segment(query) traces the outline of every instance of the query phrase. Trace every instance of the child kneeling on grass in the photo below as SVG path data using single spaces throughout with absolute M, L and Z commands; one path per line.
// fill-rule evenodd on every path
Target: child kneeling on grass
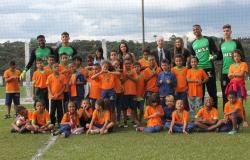
M 178 133 L 182 133 L 187 134 L 193 130 L 194 128 L 194 124 L 192 123 L 188 123 L 189 119 L 189 112 L 184 110 L 184 104 L 183 100 L 177 100 L 176 103 L 176 109 L 172 114 L 172 121 L 170 122 L 166 122 L 165 126 L 169 129 L 168 133 L 171 134 L 174 132 Z
M 67 107 L 68 105 L 68 112 L 64 114 L 63 118 L 62 119 L 60 129 L 52 134 L 54 136 L 61 134 L 61 137 L 65 138 L 69 137 L 70 134 L 75 134 L 77 135 L 83 133 L 83 128 L 77 128 L 77 127 L 79 124 L 79 118 L 76 107 L 77 108 L 75 103 L 71 101 L 69 101 Z
M 107 99 L 100 99 L 96 101 L 95 105 L 95 109 L 93 113 L 92 119 L 89 126 L 87 127 L 89 128 L 87 132 L 87 134 L 96 134 L 100 133 L 101 134 L 105 134 L 113 130 L 114 122 L 110 122 L 110 113 L 108 109 L 108 104 L 109 100 Z
M 32 126 L 30 127 L 31 133 L 45 133 L 54 129 L 54 125 L 52 124 L 51 124 L 49 112 L 45 109 L 45 105 L 44 102 L 40 101 L 37 101 L 35 107 L 36 107 L 36 111 L 33 112 L 32 119 Z
M 158 132 L 162 130 L 162 122 L 161 118 L 164 114 L 164 112 L 162 106 L 160 104 L 160 99 L 158 95 L 159 94 L 153 93 L 149 98 L 150 102 L 149 103 L 150 105 L 146 107 L 145 114 L 144 112 L 144 117 L 147 121 L 147 127 L 140 127 L 136 128 L 136 131 L 146 132 L 147 133 L 151 133 Z
M 228 101 L 225 105 L 224 110 L 224 119 L 218 121 L 217 124 L 214 125 L 208 128 L 209 131 L 212 131 L 218 128 L 220 129 L 217 131 L 224 132 L 228 132 L 228 134 L 233 134 L 237 133 L 237 129 L 239 129 L 239 125 L 242 123 L 244 114 L 243 111 L 243 106 L 241 100 L 237 99 L 236 96 L 237 96 L 235 91 L 231 90 L 230 92 L 229 90 L 227 97 Z
M 14 132 L 23 133 L 29 130 L 30 123 L 32 118 L 32 112 L 27 110 L 24 106 L 18 106 L 16 109 L 18 115 L 17 116 L 15 121 L 11 124 L 12 128 L 11 129 L 11 133 L 16 133 Z

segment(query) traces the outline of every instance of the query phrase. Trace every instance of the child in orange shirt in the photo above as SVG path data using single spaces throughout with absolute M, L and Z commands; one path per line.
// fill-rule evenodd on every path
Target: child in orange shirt
M 198 112 L 195 117 L 196 118 L 195 125 L 197 127 L 198 131 L 207 131 L 208 128 L 213 125 L 217 123 L 219 117 L 218 110 L 214 107 L 213 106 L 213 101 L 212 97 L 207 97 L 206 99 L 205 97 L 205 102 L 204 107 L 201 108 Z
M 124 107 L 124 99 L 123 95 L 124 89 L 121 81 L 123 80 L 123 76 L 122 74 L 120 75 L 116 75 L 115 78 L 114 82 L 115 84 L 114 88 L 116 93 L 116 99 L 115 103 L 116 109 L 116 119 L 118 126 L 119 127 L 123 127 L 123 126 L 120 121 L 121 121 L 121 111 Z M 118 59 L 113 61 L 112 65 L 114 69 L 114 71 L 118 72 L 122 72 L 122 70 L 120 68 L 120 61 Z M 124 115 L 125 113 L 124 117 L 127 117 L 127 115 L 125 112 Z
M 132 65 L 131 60 L 125 59 L 127 60 L 124 60 L 123 78 L 124 98 L 124 107 L 122 108 L 124 116 L 125 114 L 126 116 L 127 110 L 129 107 L 132 111 L 132 117 L 135 123 L 138 125 L 139 123 L 137 119 L 136 111 L 137 109 L 135 105 L 136 88 L 137 76 L 136 72 L 133 70 L 132 69 Z M 124 127 L 128 126 L 127 125 L 127 119 L 125 115 L 124 120 Z
M 83 76 L 81 72 L 77 71 L 77 69 L 75 65 L 72 65 L 72 71 L 71 71 L 72 73 L 69 78 L 69 89 L 70 101 L 74 101 L 76 104 L 78 109 L 80 107 L 81 103 L 81 101 L 84 97 L 84 85 L 86 82 L 85 77 Z
M 97 77 L 97 79 L 92 79 L 90 78 L 89 81 L 89 97 L 92 109 L 96 108 L 95 107 L 95 103 L 97 99 L 101 98 L 101 88 L 100 81 Z M 90 76 L 91 77 L 96 74 L 100 72 L 101 71 L 101 67 L 99 63 L 93 65 L 93 70 L 90 75 Z
M 245 100 L 247 96 L 247 93 L 245 83 L 245 79 L 246 75 L 248 72 L 248 66 L 246 62 L 242 62 L 241 58 L 242 56 L 242 52 L 239 50 L 235 50 L 233 53 L 234 64 L 230 65 L 228 76 L 230 80 L 230 82 L 227 86 L 225 92 L 226 95 L 230 90 L 234 90 L 237 94 L 237 98 L 239 98 L 242 102 L 243 105 L 243 100 Z M 243 107 L 244 119 L 243 123 L 243 127 L 248 127 L 248 123 L 246 120 L 246 114 L 244 106 Z
M 160 100 L 159 96 L 155 93 L 150 96 L 150 105 L 147 106 L 144 115 L 144 117 L 147 121 L 147 127 L 140 127 L 136 128 L 136 131 L 142 131 L 147 133 L 151 133 L 158 132 L 162 130 L 162 123 L 161 118 L 164 114 L 164 112 L 162 106 L 160 104 Z
M 157 64 L 154 56 L 150 55 L 149 57 L 148 55 L 149 67 L 146 68 L 143 72 L 143 73 L 145 80 L 145 92 L 146 104 L 150 103 L 149 102 L 149 97 L 154 93 L 159 93 L 159 89 L 157 83 L 157 79 L 158 75 L 161 71 L 161 70 L 158 66 L 157 68 Z
M 64 111 L 63 103 L 64 95 L 64 91 L 67 83 L 66 79 L 64 75 L 59 73 L 59 67 L 58 63 L 55 63 L 53 66 L 53 74 L 52 74 L 47 78 L 47 82 L 46 83 L 48 87 L 49 109 L 49 110 L 51 121 L 51 122 L 54 126 L 56 121 L 55 113 L 57 110 L 57 118 L 58 124 L 60 124 Z
M 21 74 L 20 70 L 16 69 L 16 65 L 15 61 L 10 61 L 9 66 L 9 68 L 4 72 L 3 77 L 6 84 L 6 96 L 5 103 L 7 107 L 7 112 L 4 118 L 4 119 L 11 118 L 10 113 L 12 101 L 13 101 L 14 105 L 15 112 L 16 112 L 16 108 L 20 103 L 20 82 L 19 78 Z
M 79 117 L 77 112 L 76 105 L 74 102 L 70 101 L 68 103 L 68 112 L 64 114 L 63 118 L 62 119 L 60 129 L 52 134 L 54 136 L 61 134 L 61 137 L 65 138 L 69 137 L 70 134 L 74 134 L 78 135 L 84 132 L 83 128 L 78 128 L 79 122 Z
M 138 118 L 139 123 L 140 123 L 141 125 L 144 111 L 144 98 L 145 84 L 144 80 L 145 80 L 144 76 L 141 72 L 141 64 L 139 62 L 135 62 L 134 65 L 135 70 L 137 74 L 136 91 L 136 101 L 135 99 L 136 108 L 138 108 L 140 112 L 139 111 L 139 115 L 138 116 L 136 112 L 136 114 Z M 136 109 L 135 111 L 137 111 Z
M 111 72 L 109 71 L 111 64 L 107 61 L 103 61 L 102 64 L 102 68 L 101 72 L 97 73 L 98 74 L 93 75 L 91 79 L 99 79 L 100 81 L 102 92 L 101 91 L 102 98 L 106 98 L 110 100 L 110 105 L 109 105 L 111 113 L 111 119 L 114 120 L 115 114 L 114 109 L 115 111 L 114 105 L 116 97 L 114 96 L 116 96 L 114 88 L 115 86 L 114 82 L 115 78 L 116 75 L 120 75 L 122 73 L 118 72 Z
M 194 128 L 194 124 L 192 123 L 188 123 L 189 121 L 189 115 L 188 111 L 185 111 L 184 108 L 184 104 L 183 100 L 177 100 L 176 103 L 176 109 L 172 114 L 172 121 L 170 122 L 166 122 L 166 123 L 165 127 L 169 129 L 168 133 L 171 134 L 174 132 L 178 133 L 182 133 L 187 134 L 193 130 Z
M 208 81 L 208 77 L 204 70 L 198 67 L 198 58 L 196 57 L 191 57 L 191 69 L 188 69 L 187 73 L 188 91 L 188 99 L 190 115 L 191 121 L 194 121 L 195 115 L 195 107 L 197 107 L 200 109 L 202 105 L 203 89 L 203 88 L 202 84 L 206 83 L 207 79 Z
M 89 128 L 87 132 L 87 134 L 96 134 L 100 133 L 101 134 L 105 134 L 113 130 L 114 122 L 111 122 L 110 119 L 110 113 L 108 109 L 108 99 L 100 99 L 96 101 L 95 108 L 96 108 L 93 113 L 91 122 L 89 126 L 87 127 Z
M 141 70 L 143 70 L 150 66 L 149 63 L 148 58 L 148 54 L 149 56 L 150 52 L 148 49 L 144 49 L 142 50 L 143 52 L 143 56 L 141 59 L 140 58 L 138 62 L 139 62 L 141 66 Z
M 80 125 L 85 128 L 86 128 L 86 125 L 90 125 L 88 124 L 92 121 L 91 120 L 93 113 L 93 108 L 91 106 L 89 99 L 84 99 L 81 101 L 81 105 L 78 111 L 78 115 L 80 119 Z
M 17 109 L 17 116 L 15 120 L 11 125 L 12 126 L 11 131 L 11 133 L 17 133 L 15 132 L 22 133 L 23 133 L 29 130 L 30 130 L 31 123 L 32 117 L 32 112 L 27 110 L 24 106 L 17 106 L 16 111 Z
M 49 75 L 49 73 L 48 71 L 44 69 L 43 62 L 43 60 L 41 59 L 36 59 L 36 65 L 37 69 L 33 74 L 32 78 L 33 88 L 33 99 L 35 103 L 34 104 L 34 108 L 37 101 L 44 101 L 45 103 L 45 107 L 48 112 L 49 107 L 48 104 L 48 93 L 47 86 L 46 82 Z
M 48 61 L 48 65 L 44 67 L 44 70 L 48 70 L 46 71 L 50 74 L 49 75 L 53 73 L 53 65 L 55 62 L 55 56 L 53 55 L 49 55 L 48 59 L 47 63 Z
M 187 96 L 188 84 L 186 79 L 187 73 L 187 68 L 183 66 L 183 57 L 180 55 L 176 55 L 174 58 L 176 66 L 171 69 L 172 72 L 175 76 L 177 81 L 177 85 L 175 87 L 175 95 L 174 95 L 176 100 L 180 99 L 184 100 L 184 102 L 185 108 L 188 104 L 187 100 Z
M 37 101 L 35 105 L 36 111 L 33 112 L 32 118 L 32 122 L 31 133 L 46 133 L 48 131 L 52 131 L 54 128 L 54 126 L 55 125 L 51 124 L 50 117 L 48 111 L 45 110 L 45 107 L 44 102 L 40 101 Z

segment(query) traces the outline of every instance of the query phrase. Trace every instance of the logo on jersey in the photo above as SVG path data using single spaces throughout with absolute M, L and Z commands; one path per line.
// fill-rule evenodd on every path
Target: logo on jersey
M 204 48 L 200 48 L 195 50 L 196 54 L 199 53 L 207 51 L 209 51 L 209 48 L 207 47 L 202 47 Z
M 226 57 L 232 57 L 232 53 L 231 52 L 229 53 L 223 53 L 223 56 Z

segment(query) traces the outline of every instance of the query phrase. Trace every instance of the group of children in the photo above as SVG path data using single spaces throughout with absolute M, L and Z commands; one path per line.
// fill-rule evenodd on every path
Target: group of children
M 49 131 L 54 135 L 61 135 L 66 138 L 71 134 L 80 134 L 84 132 L 88 134 L 104 134 L 112 131 L 114 127 L 128 127 L 128 123 L 129 115 L 137 131 L 148 132 L 150 133 L 162 131 L 164 125 L 168 130 L 169 134 L 176 132 L 187 134 L 195 129 L 199 131 L 230 131 L 229 134 L 235 134 L 241 123 L 247 126 L 246 116 L 242 101 L 246 98 L 246 90 L 244 80 L 245 75 L 248 71 L 248 67 L 246 63 L 241 61 L 241 52 L 237 50 L 233 52 L 234 63 L 230 67 L 228 76 L 231 80 L 226 91 L 227 93 L 228 101 L 224 107 L 224 117 L 221 121 L 218 115 L 217 106 L 215 106 L 211 97 L 206 98 L 203 106 L 203 84 L 208 80 L 208 76 L 202 69 L 197 66 L 199 62 L 197 57 L 191 57 L 191 69 L 183 65 L 183 57 L 179 55 L 174 56 L 175 67 L 173 67 L 167 59 L 163 59 L 158 67 L 154 56 L 149 54 L 148 50 L 144 50 L 144 57 L 137 62 L 133 60 L 131 54 L 125 55 L 121 61 L 117 53 L 112 49 L 109 60 L 102 60 L 101 64 L 98 62 L 94 64 L 92 55 L 87 57 L 87 67 L 81 67 L 82 60 L 80 56 L 75 55 L 70 64 L 67 54 L 61 54 L 60 57 L 61 64 L 55 63 L 55 57 L 51 55 L 48 60 L 48 65 L 44 67 L 42 59 L 36 59 L 36 65 L 37 69 L 34 73 L 32 78 L 33 84 L 33 98 L 35 102 L 35 110 L 33 113 L 22 106 L 16 107 L 17 116 L 16 120 L 12 125 L 11 132 L 19 132 L 30 131 L 33 133 L 43 133 Z M 10 105 L 12 100 L 17 101 L 15 94 L 19 94 L 19 78 L 20 72 L 15 67 L 15 63 L 12 61 L 8 70 L 4 73 L 4 77 L 6 84 L 6 105 Z M 56 131 L 56 121 L 60 129 Z M 145 127 L 143 118 L 148 122 Z

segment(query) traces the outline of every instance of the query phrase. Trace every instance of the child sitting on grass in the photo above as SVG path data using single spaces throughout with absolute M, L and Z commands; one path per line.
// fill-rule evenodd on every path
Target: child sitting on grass
M 152 133 L 161 131 L 162 129 L 162 122 L 161 118 L 164 114 L 164 112 L 162 106 L 160 104 L 160 99 L 157 93 L 153 93 L 150 97 L 150 105 L 147 106 L 144 115 L 144 117 L 147 121 L 147 127 L 140 127 L 136 128 L 136 131 L 144 132 L 148 133 Z
M 78 111 L 78 115 L 80 119 L 80 124 L 83 128 L 84 127 L 85 130 L 87 124 L 88 126 L 89 124 L 91 121 L 91 119 L 93 114 L 93 110 L 90 103 L 89 99 L 84 99 L 81 101 L 81 105 Z
M 61 137 L 65 138 L 69 137 L 70 134 L 75 134 L 77 135 L 83 133 L 83 128 L 77 128 L 79 124 L 79 117 L 77 112 L 77 108 L 75 103 L 71 101 L 69 101 L 67 106 L 68 108 L 68 112 L 64 114 L 63 118 L 62 119 L 60 129 L 52 134 L 54 136 L 61 134 Z
M 171 134 L 174 132 L 179 133 L 189 134 L 194 128 L 194 124 L 192 123 L 188 123 L 189 119 L 189 112 L 185 111 L 184 108 L 184 104 L 183 100 L 177 100 L 176 103 L 176 112 L 175 110 L 172 114 L 172 121 L 166 123 L 166 127 L 169 129 L 168 133 Z
M 90 125 L 87 127 L 89 128 L 87 132 L 87 134 L 105 134 L 113 130 L 114 122 L 110 122 L 110 113 L 108 109 L 108 99 L 100 99 L 96 101 L 95 108 L 96 108 L 93 113 L 92 119 Z
M 37 101 L 35 105 L 36 109 L 37 110 L 33 112 L 32 119 L 32 126 L 30 127 L 31 133 L 45 133 L 54 129 L 54 125 L 52 124 L 51 124 L 49 112 L 45 109 L 45 105 L 44 102 L 40 101 Z
M 14 132 L 23 133 L 30 129 L 31 128 L 29 128 L 32 117 L 32 112 L 27 110 L 24 106 L 18 106 L 16 109 L 18 115 L 17 116 L 15 121 L 11 124 L 12 128 L 11 129 L 11 133 L 16 133 Z
M 244 114 L 243 111 L 243 106 L 241 100 L 237 99 L 236 96 L 236 91 L 235 93 L 232 89 L 230 92 L 229 90 L 227 97 L 228 101 L 225 105 L 224 110 L 224 119 L 220 120 L 214 125 L 212 126 L 207 129 L 208 131 L 212 131 L 218 128 L 220 132 L 228 132 L 228 134 L 233 134 L 237 133 L 237 129 L 238 129 L 240 124 L 242 123 Z

